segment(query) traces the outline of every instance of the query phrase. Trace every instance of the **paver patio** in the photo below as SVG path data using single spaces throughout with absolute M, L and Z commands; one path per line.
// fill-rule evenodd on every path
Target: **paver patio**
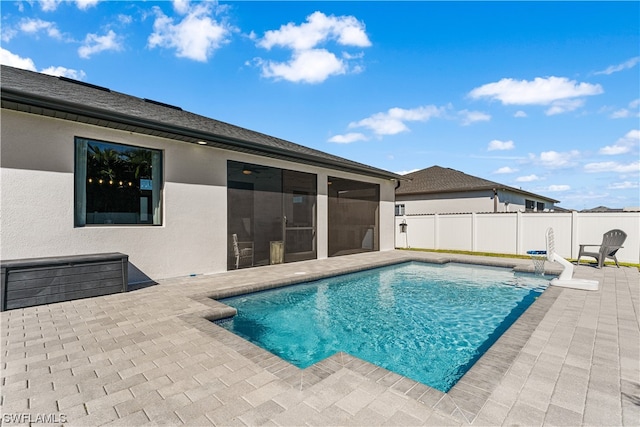
M 127 293 L 2 312 L 2 337 L 1 408 L 3 425 L 29 425 L 29 421 L 82 426 L 105 425 L 308 425 L 312 426 L 357 425 L 640 425 L 640 275 L 637 268 L 577 266 L 574 277 L 599 279 L 601 290 L 594 292 L 550 287 L 447 395 L 341 352 L 303 371 L 222 329 L 209 320 L 222 315 L 229 310 L 213 299 L 243 289 L 259 289 L 383 264 L 419 259 L 433 262 L 456 261 L 532 269 L 531 261 L 444 254 L 393 251 L 379 252 L 255 268 L 210 275 L 163 280 L 159 284 Z

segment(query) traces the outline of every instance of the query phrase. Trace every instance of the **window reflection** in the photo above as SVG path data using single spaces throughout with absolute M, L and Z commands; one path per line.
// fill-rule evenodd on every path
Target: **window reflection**
M 83 226 L 89 224 L 161 224 L 160 197 L 162 177 L 161 151 L 113 143 L 76 138 L 75 182 L 76 192 L 75 210 L 76 226 Z

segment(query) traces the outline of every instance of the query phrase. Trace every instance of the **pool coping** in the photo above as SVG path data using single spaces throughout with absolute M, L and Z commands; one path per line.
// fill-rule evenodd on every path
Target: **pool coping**
M 511 269 L 517 272 L 534 273 L 533 266 L 516 263 L 511 259 L 474 258 L 451 256 L 434 259 L 410 255 L 397 259 L 371 262 L 365 265 L 335 269 L 330 272 L 320 272 L 212 291 L 192 296 L 193 300 L 209 307 L 208 311 L 179 315 L 180 319 L 228 346 L 240 354 L 298 390 L 302 391 L 321 382 L 342 369 L 347 369 L 368 379 L 466 424 L 472 423 L 521 352 L 527 342 L 561 292 L 560 288 L 549 286 L 473 365 L 446 394 L 426 385 L 370 363 L 344 352 L 339 352 L 306 368 L 301 369 L 260 347 L 217 325 L 215 321 L 236 315 L 236 310 L 218 301 L 224 298 L 278 288 L 371 269 L 410 262 L 418 262 L 443 265 L 450 263 L 458 263 Z M 545 274 L 558 274 L 559 270 L 553 267 L 546 269 Z

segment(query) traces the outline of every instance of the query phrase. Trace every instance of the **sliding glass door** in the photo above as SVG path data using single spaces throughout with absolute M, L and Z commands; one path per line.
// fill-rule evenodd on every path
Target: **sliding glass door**
M 328 256 L 336 256 L 362 252 L 379 250 L 379 210 L 380 192 L 379 185 L 375 184 L 333 177 L 328 177 Z
M 316 207 L 317 185 L 316 175 L 271 167 L 232 161 L 228 161 L 228 268 L 231 269 L 316 258 Z
M 294 171 L 283 170 L 283 209 L 284 213 L 283 228 L 283 235 L 285 256 L 284 261 L 289 262 L 316 258 L 316 202 L 317 184 L 316 175 Z

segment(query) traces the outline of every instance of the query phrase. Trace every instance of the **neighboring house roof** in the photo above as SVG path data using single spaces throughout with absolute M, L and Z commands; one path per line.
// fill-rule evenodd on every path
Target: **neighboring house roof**
M 396 196 L 405 195 L 449 193 L 490 190 L 495 190 L 508 191 L 551 202 L 558 203 L 559 201 L 554 199 L 539 195 L 492 181 L 466 174 L 460 171 L 454 169 L 437 166 L 432 166 L 403 176 L 411 181 L 402 181 L 396 191 Z
M 563 208 L 557 205 L 555 205 L 554 208 L 554 212 L 559 213 L 567 213 L 575 211 L 575 209 L 571 209 Z
M 56 77 L 2 65 L 0 81 L 2 108 L 116 129 L 167 138 L 191 143 L 206 142 L 209 146 L 324 167 L 381 178 L 403 180 L 403 176 L 349 160 L 274 137 L 185 111 L 180 108 L 159 102 L 127 95 L 102 87 L 62 77 Z
M 589 209 L 585 209 L 579 212 L 589 213 L 608 212 L 621 212 L 624 210 L 621 208 L 609 208 L 605 206 L 600 206 L 593 208 Z

